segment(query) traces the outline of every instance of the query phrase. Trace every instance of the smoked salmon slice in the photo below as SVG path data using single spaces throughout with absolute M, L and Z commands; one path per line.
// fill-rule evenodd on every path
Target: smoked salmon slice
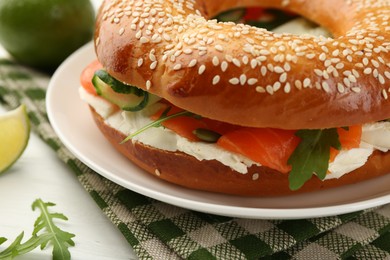
M 243 155 L 254 161 L 259 163 L 264 166 L 277 170 L 283 173 L 287 173 L 291 170 L 291 166 L 287 164 L 288 159 L 300 142 L 300 138 L 295 135 L 295 131 L 267 128 L 242 128 L 228 133 L 227 133 L 218 140 L 217 145 L 229 151 Z
M 349 149 L 358 148 L 360 145 L 362 133 L 362 125 L 353 125 L 355 126 L 350 126 L 347 128 L 338 128 L 337 131 L 339 136 L 339 140 L 341 144 L 342 149 L 349 150 Z M 335 158 L 339 153 L 341 151 L 331 147 L 330 154 L 330 162 L 334 161 Z
M 95 71 L 96 71 L 102 68 L 102 67 L 101 63 L 97 60 L 95 60 L 86 67 L 82 72 L 80 78 L 80 82 L 82 87 L 89 93 L 93 95 L 97 96 L 97 94 L 94 86 L 92 82 L 92 79 L 94 75 Z

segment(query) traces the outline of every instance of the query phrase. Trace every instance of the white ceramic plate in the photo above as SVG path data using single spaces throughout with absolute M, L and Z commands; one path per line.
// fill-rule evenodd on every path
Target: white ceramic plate
M 83 68 L 95 58 L 92 44 L 88 44 L 76 52 L 63 63 L 55 73 L 51 80 L 47 94 L 47 110 L 52 126 L 66 147 L 77 157 L 87 165 L 103 176 L 124 187 L 139 193 L 164 202 L 193 210 L 227 216 L 266 219 L 291 219 L 327 216 L 351 212 L 390 203 L 390 175 L 363 183 L 342 188 L 319 192 L 286 197 L 266 198 L 250 198 L 217 194 L 191 190 L 167 183 L 147 174 L 127 160 L 106 141 L 94 123 L 86 104 L 78 98 L 79 76 Z

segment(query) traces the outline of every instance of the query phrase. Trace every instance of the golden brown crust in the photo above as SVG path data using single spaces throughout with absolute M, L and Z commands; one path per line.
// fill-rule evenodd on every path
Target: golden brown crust
M 177 106 L 206 117 L 239 125 L 291 129 L 327 128 L 358 124 L 390 118 L 389 86 L 390 82 L 390 23 L 390 0 L 369 1 L 357 0 L 346 1 L 298 0 L 247 0 L 203 1 L 184 0 L 181 4 L 175 1 L 127 1 L 105 1 L 98 15 L 95 38 L 97 57 L 109 73 L 120 80 L 147 90 L 168 100 Z M 218 23 L 206 19 L 226 9 L 246 5 L 260 5 L 280 8 L 299 13 L 327 27 L 334 35 L 334 39 L 322 37 L 276 34 L 257 28 L 229 23 Z
M 234 171 L 230 168 L 216 161 L 199 161 L 195 158 L 189 155 L 179 152 L 170 152 L 150 147 L 137 142 L 134 143 L 130 141 L 123 144 L 119 144 L 125 137 L 123 134 L 105 124 L 103 118 L 100 116 L 91 108 L 92 114 L 95 121 L 100 130 L 116 149 L 137 165 L 145 170 L 152 175 L 169 182 L 188 188 L 235 195 L 248 196 L 273 196 L 293 194 L 321 190 L 356 183 L 390 173 L 390 153 L 374 152 L 364 166 L 338 179 L 334 179 L 322 181 L 315 177 L 306 182 L 304 186 L 297 191 L 291 191 L 288 187 L 288 175 L 280 173 L 266 167 L 252 166 L 249 170 L 248 174 L 242 174 Z

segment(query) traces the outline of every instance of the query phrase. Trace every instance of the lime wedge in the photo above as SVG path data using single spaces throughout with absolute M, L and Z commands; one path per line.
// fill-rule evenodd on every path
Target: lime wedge
M 25 105 L 22 105 L 17 108 L 4 114 L 0 115 L 0 174 L 6 170 L 17 161 L 17 160 L 22 154 L 26 147 L 27 146 L 30 134 L 30 124 Z

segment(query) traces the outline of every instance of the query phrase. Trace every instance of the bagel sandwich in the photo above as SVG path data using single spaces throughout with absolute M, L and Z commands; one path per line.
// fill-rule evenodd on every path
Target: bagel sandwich
M 104 1 L 98 13 L 95 36 L 95 48 L 98 59 L 85 69 L 81 77 L 80 97 L 88 103 L 97 126 L 117 150 L 147 172 L 163 180 L 193 189 L 245 196 L 274 196 L 316 191 L 356 183 L 388 174 L 390 169 L 390 121 L 390 105 L 389 94 L 390 78 L 389 1 L 381 0 L 376 4 L 358 0 L 333 2 L 311 1 L 304 4 L 300 1 L 269 1 L 265 0 L 229 1 L 129 1 Z M 273 32 L 243 24 L 220 22 L 210 19 L 220 12 L 242 6 L 257 5 L 281 9 L 299 14 L 321 25 L 331 32 L 332 37 Z

